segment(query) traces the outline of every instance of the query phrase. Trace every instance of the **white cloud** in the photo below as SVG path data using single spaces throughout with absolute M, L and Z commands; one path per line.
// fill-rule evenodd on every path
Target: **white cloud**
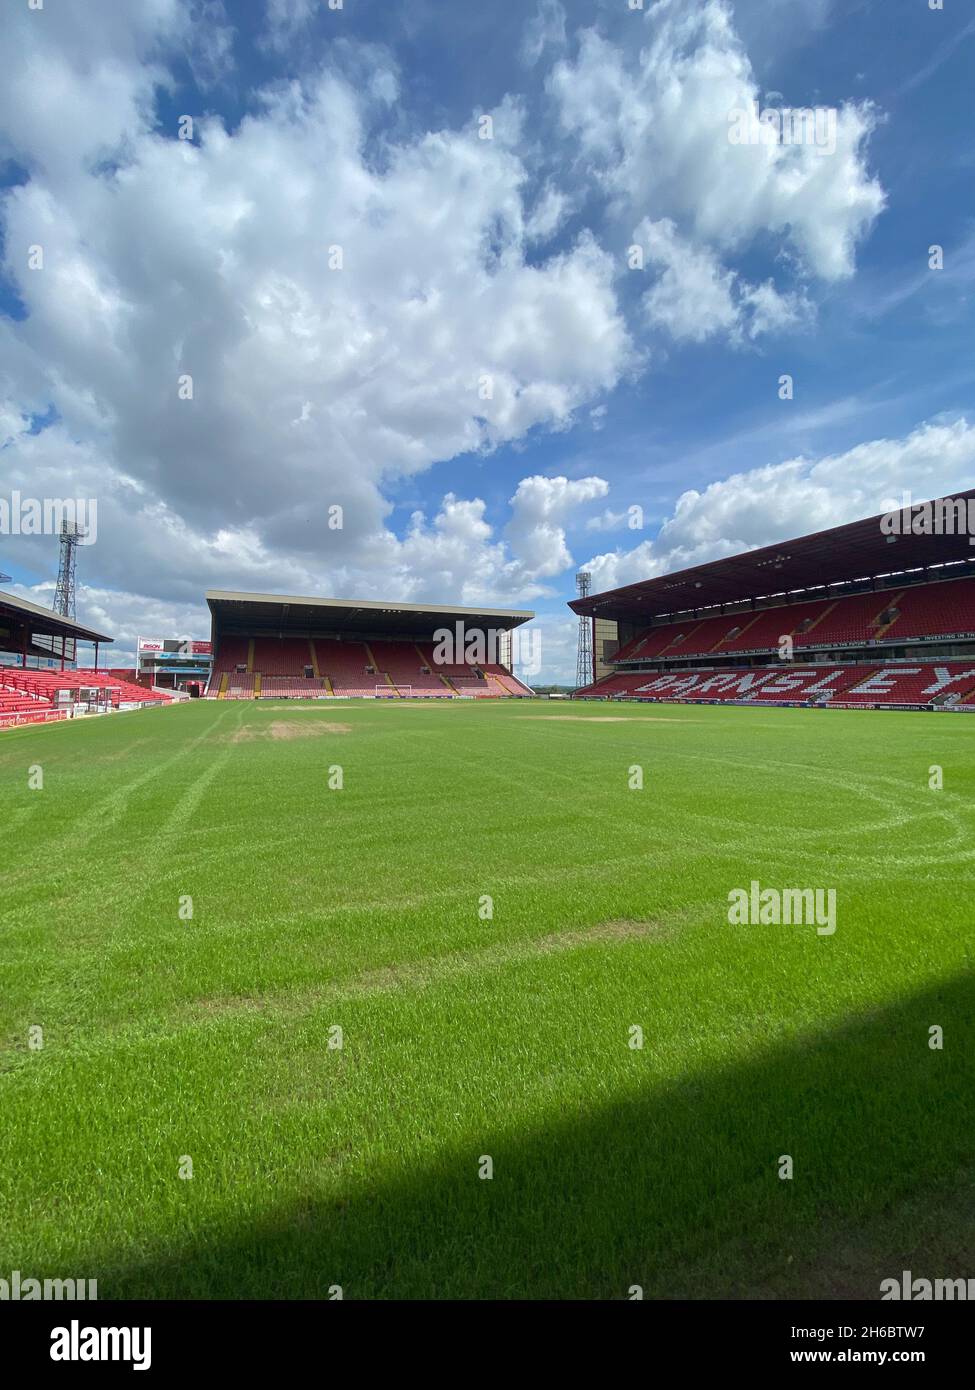
M 234 68 L 234 51 L 235 29 L 229 22 L 223 0 L 191 0 L 189 11 L 189 41 L 186 48 L 187 60 L 195 81 L 202 90 L 217 86 L 229 78 Z
M 549 577 L 562 573 L 573 563 L 566 543 L 565 524 L 575 508 L 608 495 L 609 485 L 605 480 L 592 476 L 576 480 L 559 477 L 535 476 L 521 480 L 511 502 L 512 518 L 507 527 L 507 536 L 525 571 L 533 578 Z
M 548 46 L 563 49 L 566 42 L 566 12 L 559 0 L 538 0 L 537 9 L 526 25 L 521 51 L 521 57 L 526 66 L 534 66 Z
M 272 49 L 285 50 L 299 39 L 300 34 L 310 25 L 318 11 L 325 9 L 324 0 L 267 0 L 265 44 Z
M 699 343 L 724 334 L 733 344 L 793 326 L 812 311 L 808 303 L 801 294 L 779 294 L 771 280 L 757 286 L 746 283 L 736 273 L 724 268 L 715 253 L 706 247 L 696 247 L 680 238 L 673 222 L 666 218 L 656 222 L 646 218 L 634 232 L 634 244 L 644 247 L 646 266 L 657 269 L 658 278 L 642 298 L 643 312 L 650 323 L 665 330 L 675 341 Z
M 87 619 L 112 630 L 183 630 L 208 586 L 441 601 L 522 603 L 552 596 L 551 581 L 574 563 L 567 537 L 608 489 L 603 479 L 524 478 L 510 499 L 510 519 L 491 520 L 483 499 L 450 493 L 396 534 L 388 486 L 458 456 L 486 457 L 498 446 L 587 419 L 596 431 L 606 417 L 605 396 L 641 363 L 616 300 L 620 266 L 590 231 L 564 236 L 588 191 L 535 177 L 538 145 L 518 102 L 506 97 L 494 110 L 495 139 L 479 141 L 475 122 L 426 132 L 394 118 L 401 90 L 390 58 L 344 41 L 324 69 L 303 50 L 303 78 L 269 86 L 234 129 L 196 112 L 193 144 L 157 124 L 184 61 L 204 87 L 228 79 L 237 39 L 218 0 L 86 0 L 86 5 L 11 10 L 6 36 L 19 55 L 0 90 L 0 154 L 27 166 L 30 181 L 2 194 L 6 275 L 27 308 L 23 321 L 0 320 L 0 433 L 5 485 L 35 495 L 96 497 L 99 507 L 99 545 L 85 556 Z M 727 106 L 756 90 L 747 59 L 718 0 L 685 7 L 661 0 L 650 14 L 643 53 L 620 51 L 588 32 L 574 61 L 559 63 L 550 82 L 564 127 L 627 230 L 645 218 L 659 276 L 645 304 L 651 322 L 682 342 L 721 333 L 734 343 L 791 326 L 804 311 L 803 296 L 744 281 L 724 259 L 759 233 L 775 232 L 815 274 L 844 275 L 883 198 L 865 171 L 863 150 L 874 116 L 865 108 L 843 108 L 836 157 L 735 147 L 727 142 Z M 292 53 L 317 10 L 310 0 L 268 0 L 267 53 Z M 565 10 L 545 0 L 529 22 L 525 54 L 531 62 L 565 48 Z M 43 578 L 56 566 L 56 543 L 24 538 L 4 544 L 10 559 Z M 30 435 L 29 420 L 55 405 L 59 422 Z M 344 506 L 342 531 L 323 527 L 328 506 Z M 44 246 L 44 271 L 27 269 L 27 247 Z M 179 400 L 177 383 L 192 374 L 193 400 Z M 330 268 L 331 247 L 342 248 L 342 269 Z M 561 232 L 558 253 L 540 253 Z
M 491 545 L 463 546 L 453 532 L 455 504 L 399 542 L 389 529 L 384 485 L 465 453 L 484 455 L 537 429 L 562 429 L 614 386 L 636 357 L 612 289 L 615 265 L 588 232 L 548 257 L 527 256 L 530 241 L 559 225 L 565 200 L 550 187 L 530 212 L 519 107 L 507 100 L 495 110 L 495 139 L 478 140 L 476 123 L 373 145 L 397 87 L 394 71 L 376 66 L 358 86 L 332 70 L 269 90 L 233 133 L 214 117 L 198 121 L 194 144 L 154 130 L 152 84 L 165 78 L 160 56 L 183 50 L 190 11 L 166 0 L 147 0 L 112 26 L 113 7 L 92 0 L 91 31 L 78 28 L 70 10 L 45 11 L 43 25 L 19 16 L 17 39 L 36 78 L 0 93 L 13 154 L 32 171 L 30 181 L 3 194 L 6 272 L 26 306 L 27 318 L 0 322 L 0 407 L 14 423 L 55 403 L 62 422 L 34 436 L 16 432 L 3 457 L 11 488 L 31 479 L 54 494 L 99 497 L 98 579 L 128 592 L 138 584 L 177 601 L 211 583 L 355 593 L 374 583 L 403 598 L 439 581 L 457 598 L 488 578 Z M 505 556 L 499 586 L 535 582 L 532 559 Z M 333 503 L 344 507 L 345 529 L 325 532 L 322 521 Z M 529 529 L 524 536 L 551 575 L 553 555 Z M 44 270 L 27 269 L 27 247 L 43 245 Z M 51 118 L 46 72 L 57 77 L 58 119 Z M 192 375 L 193 400 L 179 399 L 179 378 Z M 341 248 L 342 269 L 330 265 L 330 248 Z
M 635 234 L 637 245 L 642 241 L 646 245 L 648 263 L 659 270 L 658 279 L 642 298 L 644 312 L 651 323 L 664 329 L 677 341 L 701 342 L 717 334 L 734 332 L 738 324 L 738 314 L 733 295 L 735 275 L 721 267 L 716 257 L 707 250 L 698 250 L 679 241 L 673 222 L 664 220 L 655 223 L 645 220 Z
M 917 500 L 936 497 L 970 486 L 975 462 L 975 428 L 963 418 L 951 423 L 925 422 L 902 440 L 881 439 L 858 445 L 843 453 L 814 460 L 799 458 L 750 470 L 713 483 L 702 491 L 688 490 L 679 497 L 672 514 L 655 537 L 627 551 L 618 550 L 594 556 L 583 566 L 592 572 L 594 590 L 601 591 L 877 514 L 899 500 L 906 489 Z
M 529 239 L 543 241 L 556 233 L 571 210 L 571 201 L 567 195 L 549 182 L 544 187 L 526 223 L 526 234 Z
M 29 159 L 49 176 L 68 177 L 141 135 L 151 117 L 155 86 L 172 87 L 172 81 L 159 58 L 162 47 L 182 52 L 189 39 L 190 13 L 179 0 L 145 0 L 123 5 L 93 0 L 83 6 L 65 5 L 30 11 L 26 5 L 5 6 L 4 23 L 5 61 L 4 80 L 0 85 L 0 156 Z
M 588 519 L 586 523 L 586 530 L 601 532 L 613 532 L 624 528 L 628 524 L 629 513 L 625 511 L 618 512 L 606 507 L 602 513 Z
M 742 285 L 739 306 L 739 318 L 748 337 L 753 340 L 764 334 L 774 334 L 809 320 L 813 312 L 812 307 L 805 295 L 800 293 L 780 293 L 769 279 L 760 285 Z
M 864 149 L 877 118 L 869 104 L 844 104 L 837 112 L 836 151 L 828 155 L 808 145 L 733 145 L 729 140 L 729 112 L 748 109 L 761 97 L 746 53 L 734 29 L 730 8 L 721 0 L 660 0 L 646 11 L 640 43 L 624 51 L 591 30 L 583 31 L 577 57 L 557 63 L 547 85 L 558 106 L 562 128 L 577 142 L 582 158 L 626 220 L 653 207 L 655 217 L 670 217 L 696 240 L 728 251 L 744 247 L 763 231 L 779 235 L 810 272 L 828 281 L 852 274 L 856 247 L 884 206 L 884 191 L 867 172 Z

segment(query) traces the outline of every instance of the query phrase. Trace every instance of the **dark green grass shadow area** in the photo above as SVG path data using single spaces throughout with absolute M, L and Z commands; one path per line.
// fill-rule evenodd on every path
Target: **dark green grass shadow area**
M 626 1298 L 631 1285 L 641 1285 L 647 1298 L 879 1297 L 880 1280 L 908 1268 L 929 1278 L 974 1275 L 972 1178 L 975 1149 L 975 978 L 968 973 L 820 1034 L 796 1038 L 748 1062 L 654 1086 L 652 1035 L 638 1058 L 644 1084 L 588 1113 L 566 1114 L 530 1134 L 499 1128 L 464 1146 L 453 1139 L 438 1161 L 388 1182 L 366 1180 L 333 1201 L 302 1194 L 277 1203 L 260 1223 L 227 1230 L 201 1227 L 196 1238 L 153 1259 L 122 1266 L 101 1250 L 97 1259 L 102 1297 L 327 1298 L 330 1285 L 341 1285 L 345 1298 Z M 493 1157 L 494 1179 L 478 1178 L 480 1155 Z M 929 1047 L 929 1028 L 944 1028 L 944 1050 Z M 779 1160 L 790 1154 L 795 1176 L 779 1178 Z

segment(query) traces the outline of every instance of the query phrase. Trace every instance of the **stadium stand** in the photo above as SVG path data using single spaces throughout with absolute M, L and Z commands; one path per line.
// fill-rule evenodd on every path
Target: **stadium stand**
M 766 678 L 755 691 L 754 698 L 761 703 L 791 703 L 796 701 L 821 703 L 832 702 L 861 677 L 872 671 L 873 667 L 827 666 L 823 665 L 808 667 L 787 665 L 766 671 Z
M 79 668 L 56 671 L 45 669 L 0 667 L 0 683 L 10 688 L 46 699 L 50 703 L 55 703 L 58 692 L 85 688 L 110 689 L 112 705 L 134 703 L 167 703 L 170 696 L 119 677 L 107 669 Z
M 791 636 L 796 648 L 820 650 L 839 646 L 888 644 L 894 646 L 900 641 L 961 635 L 975 637 L 975 578 L 916 586 L 772 607 L 720 617 L 658 625 L 628 642 L 609 659 L 615 665 L 639 660 L 776 651 L 783 636 Z
M 929 584 L 906 590 L 897 602 L 899 614 L 890 630 L 891 637 L 897 640 L 914 640 L 942 635 L 975 636 L 975 579 L 962 579 L 955 581 Z
M 885 666 L 871 673 L 843 693 L 843 703 L 858 704 L 865 703 L 933 706 L 946 700 L 955 701 L 975 695 L 975 662 L 947 662 L 941 663 L 912 664 L 908 663 Z
M 0 689 L 0 714 L 8 714 L 33 710 L 41 706 L 51 707 L 51 701 L 41 697 L 32 697 L 25 693 L 20 693 L 3 685 Z
M 827 647 L 875 642 L 887 631 L 896 612 L 896 592 L 873 592 L 841 598 L 833 602 L 818 606 L 821 611 L 809 621 L 807 628 L 799 630 L 795 638 L 796 647 Z
M 234 673 L 229 675 L 229 679 L 221 682 L 221 693 L 227 698 L 253 698 L 255 694 L 255 674 Z
M 354 640 L 316 639 L 313 644 L 319 670 L 327 679 L 334 693 L 346 695 L 374 695 L 381 678 L 375 672 L 369 673 L 369 659 L 363 642 Z
M 814 704 L 851 708 L 915 708 L 975 710 L 975 562 L 966 528 L 891 526 L 887 514 L 666 574 L 618 589 L 577 598 L 568 605 L 579 617 L 592 619 L 596 679 L 574 692 L 576 698 L 737 702 L 764 704 Z M 948 500 L 953 515 L 966 517 L 975 488 Z M 916 511 L 939 514 L 938 504 L 913 504 Z
M 225 672 L 235 672 L 238 666 L 247 666 L 249 655 L 249 643 L 247 639 L 229 636 L 222 640 L 216 655 L 213 667 L 213 675 L 218 676 Z
M 483 669 L 473 667 L 466 663 L 447 663 L 436 660 L 436 648 L 432 642 L 419 642 L 416 647 L 423 661 L 433 672 L 445 675 L 451 680 L 455 677 L 462 679 L 470 677 L 474 669 Z
M 461 676 L 455 674 L 449 678 L 451 688 L 460 694 L 470 695 L 476 698 L 487 697 L 492 693 L 493 684 L 487 680 L 485 674 Z
M 674 640 L 661 650 L 661 655 L 686 657 L 691 656 L 702 656 L 709 653 L 738 628 L 738 620 L 727 616 L 719 616 L 705 619 L 695 624 L 685 626 L 683 631 L 675 636 Z
M 218 698 L 326 698 L 359 696 L 381 698 L 529 697 L 534 693 L 504 665 L 459 661 L 453 664 L 438 663 L 433 639 L 445 631 L 454 636 L 458 623 L 465 632 L 503 635 L 535 615 L 522 611 L 455 609 L 309 598 L 212 591 L 206 595 L 213 619 L 211 633 L 214 661 L 206 694 Z M 508 650 L 501 641 L 498 647 L 486 646 L 493 653 Z
M 528 687 L 510 672 L 498 665 L 488 664 L 483 668 L 489 683 L 494 685 L 507 694 L 520 697 L 531 696 L 532 692 Z M 497 689 L 489 693 L 498 694 Z
M 325 681 L 321 679 L 280 676 L 262 676 L 261 691 L 262 695 L 296 698 L 307 698 L 323 695 L 326 691 Z
M 306 668 L 311 664 L 308 642 L 299 639 L 277 638 L 255 638 L 251 655 L 252 669 L 264 676 L 286 676 L 303 678 Z
M 947 700 L 959 702 L 975 698 L 975 661 L 949 661 L 918 664 L 909 663 L 830 665 L 825 663 L 813 665 L 785 664 L 744 669 L 702 668 L 672 672 L 613 675 L 577 693 L 581 696 L 597 698 L 630 698 L 660 701 L 691 702 L 822 703 L 858 705 L 935 706 Z
M 776 650 L 783 636 L 792 636 L 804 623 L 814 619 L 818 605 L 810 603 L 779 606 L 754 613 L 743 613 L 736 617 L 737 631 L 713 648 L 714 654 L 725 654 Z
M 80 685 L 111 684 L 125 691 L 126 699 L 117 702 L 130 703 L 126 686 L 121 679 L 104 671 L 98 664 L 99 648 L 112 644 L 112 638 L 80 622 L 13 594 L 2 592 L 0 596 L 0 727 L 7 728 L 20 724 L 60 721 L 72 716 L 79 701 L 58 699 L 58 692 L 76 690 Z M 95 667 L 92 671 L 75 669 L 80 642 L 94 646 Z M 139 687 L 136 700 L 145 704 L 155 696 Z M 47 664 L 52 659 L 60 662 L 61 670 Z M 38 660 L 44 665 L 31 665 Z
M 375 640 L 368 644 L 379 672 L 389 676 L 394 686 L 411 687 L 414 692 L 423 690 L 443 695 L 447 692 L 434 667 L 426 660 L 415 644 L 409 641 L 389 641 Z

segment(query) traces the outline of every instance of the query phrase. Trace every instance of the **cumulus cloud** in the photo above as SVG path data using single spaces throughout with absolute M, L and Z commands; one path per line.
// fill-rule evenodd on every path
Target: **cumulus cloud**
M 414 591 L 429 573 L 452 576 L 443 599 L 469 592 L 480 571 L 441 563 L 448 523 L 412 531 L 401 544 L 389 530 L 384 485 L 461 454 L 483 455 L 536 429 L 561 429 L 614 385 L 633 359 L 633 347 L 615 299 L 613 262 L 587 231 L 549 257 L 527 259 L 528 242 L 559 224 L 563 201 L 552 188 L 528 212 L 518 104 L 507 100 L 495 110 L 495 139 L 479 140 L 476 123 L 376 145 L 376 130 L 398 88 L 394 70 L 373 68 L 361 83 L 331 69 L 262 92 L 258 109 L 231 131 L 215 116 L 198 120 L 193 142 L 156 129 L 151 92 L 164 73 L 160 58 L 185 43 L 189 11 L 168 0 L 147 0 L 113 26 L 114 8 L 94 1 L 90 33 L 66 10 L 46 15 L 44 25 L 17 21 L 28 67 L 60 76 L 56 139 L 46 82 L 12 84 L 0 98 L 14 156 L 31 170 L 31 179 L 3 194 L 6 272 L 27 313 L 0 326 L 0 401 L 14 420 L 56 404 L 60 424 L 36 436 L 16 432 L 3 457 L 7 474 L 102 500 L 98 568 L 100 581 L 130 588 L 135 574 L 173 597 L 229 572 L 255 587 L 361 589 L 364 572 Z M 404 558 L 426 544 L 431 553 L 416 582 L 405 583 Z M 342 530 L 322 532 L 329 505 L 345 511 Z M 301 20 L 301 6 L 278 6 L 281 24 Z M 28 268 L 30 246 L 43 248 L 43 270 Z M 546 575 L 552 558 L 533 540 Z M 531 560 L 517 572 L 531 584 Z
M 734 332 L 738 324 L 738 314 L 733 295 L 735 276 L 722 268 L 716 257 L 707 249 L 699 250 L 680 242 L 672 221 L 664 220 L 655 223 L 647 220 L 636 230 L 637 244 L 642 241 L 646 246 L 648 264 L 660 271 L 657 280 L 643 297 L 643 309 L 650 322 L 667 330 L 676 341 L 701 342 L 717 334 Z
M 528 66 L 535 66 L 548 46 L 560 49 L 566 44 L 566 12 L 559 0 L 538 0 L 537 8 L 526 25 L 521 50 L 522 61 Z
M 566 542 L 565 525 L 571 512 L 582 505 L 606 497 L 610 487 L 605 480 L 594 476 L 573 480 L 562 477 L 533 476 L 522 480 L 511 500 L 512 518 L 507 528 L 507 535 L 527 574 L 538 578 L 557 575 L 573 564 Z
M 762 285 L 750 285 L 732 271 L 725 269 L 709 247 L 696 247 L 681 239 L 673 222 L 666 218 L 656 222 L 645 219 L 636 230 L 634 244 L 645 249 L 645 264 L 658 273 L 653 286 L 643 295 L 642 308 L 649 322 L 666 330 L 675 341 L 699 343 L 723 334 L 734 344 L 771 332 L 778 332 L 797 323 L 809 310 L 808 302 L 799 294 L 779 294 L 771 280 Z
M 593 572 L 593 590 L 600 591 L 870 516 L 900 504 L 905 491 L 916 501 L 943 495 L 970 486 L 975 459 L 975 428 L 963 418 L 950 423 L 925 422 L 903 439 L 868 441 L 840 454 L 814 459 L 797 458 L 739 473 L 703 489 L 685 491 L 657 535 L 628 550 L 619 549 L 594 556 L 583 566 Z
M 274 51 L 284 52 L 302 40 L 304 33 L 312 24 L 317 14 L 328 12 L 326 0 L 266 0 L 265 26 L 262 41 L 264 47 Z M 332 9 L 333 16 L 339 12 Z
M 698 241 L 729 251 L 745 246 L 763 231 L 780 235 L 809 272 L 829 282 L 852 274 L 856 248 L 884 206 L 883 188 L 867 171 L 865 148 L 878 116 L 867 103 L 844 103 L 836 113 L 836 148 L 830 155 L 810 144 L 731 144 L 729 115 L 750 110 L 761 97 L 747 53 L 735 31 L 730 7 L 722 0 L 659 0 L 645 12 L 641 40 L 624 50 L 591 29 L 582 32 L 577 57 L 561 59 L 547 82 L 564 130 L 577 143 L 583 160 L 625 218 L 652 208 L 656 217 L 670 217 Z
M 207 113 L 212 89 L 230 78 L 240 41 L 220 0 L 87 0 L 85 6 L 16 7 L 4 22 L 17 57 L 0 89 L 0 156 L 26 168 L 27 180 L 0 193 L 5 277 L 23 313 L 0 321 L 0 435 L 5 485 L 35 495 L 97 498 L 100 540 L 86 558 L 88 620 L 127 634 L 133 623 L 182 629 L 208 586 L 436 601 L 525 603 L 554 594 L 553 582 L 574 564 L 568 538 L 609 490 L 603 478 L 528 477 L 518 484 L 502 517 L 460 488 L 399 524 L 391 490 L 445 460 L 478 460 L 540 432 L 604 426 L 607 396 L 647 360 L 635 338 L 649 329 L 683 343 L 721 336 L 735 344 L 793 326 L 807 309 L 803 293 L 743 279 L 726 258 L 760 233 L 777 235 L 812 276 L 844 276 L 884 197 L 864 166 L 873 113 L 864 106 L 842 108 L 835 157 L 728 144 L 727 109 L 757 92 L 747 57 L 719 0 L 658 0 L 646 20 L 644 47 L 622 50 L 588 30 L 569 60 L 564 6 L 544 0 L 528 19 L 524 56 L 529 65 L 555 62 L 549 85 L 560 125 L 579 149 L 582 183 L 539 163 L 539 142 L 519 101 L 507 96 L 493 109 L 494 139 L 479 140 L 476 116 L 431 130 L 409 121 L 394 61 L 348 40 L 304 55 L 300 76 L 267 83 L 235 125 Z M 621 306 L 619 244 L 601 216 L 608 205 L 625 231 L 643 224 L 654 278 L 629 328 Z M 262 62 L 292 52 L 320 8 L 305 0 L 267 0 Z M 46 583 L 56 562 L 56 545 L 5 537 L 5 554 Z M 187 68 L 198 86 L 192 141 L 177 139 L 173 101 Z M 334 505 L 344 512 L 340 531 L 323 524 Z M 594 231 L 569 220 L 591 207 Z M 42 248 L 44 269 L 30 269 L 29 248 Z

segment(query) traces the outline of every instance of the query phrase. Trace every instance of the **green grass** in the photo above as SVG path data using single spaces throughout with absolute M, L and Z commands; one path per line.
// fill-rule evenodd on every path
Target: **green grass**
M 975 756 L 969 720 L 947 715 L 697 707 L 465 703 L 402 706 L 367 701 L 321 706 L 211 703 L 0 733 L 3 884 L 0 927 L 0 1275 L 97 1277 L 101 1297 L 322 1297 L 337 1283 L 348 1298 L 624 1298 L 635 1283 L 650 1297 L 878 1297 L 880 1279 L 909 1268 L 922 1277 L 970 1276 L 975 1225 L 975 976 L 972 971 Z M 836 888 L 838 928 L 728 925 L 728 891 L 756 879 L 764 886 Z M 630 765 L 643 765 L 644 790 L 628 789 Z M 328 768 L 342 765 L 344 789 L 328 789 Z M 494 1179 L 478 1179 L 479 1156 L 493 1157 Z M 779 1180 L 781 1154 L 793 1156 L 794 1179 Z M 930 1026 L 944 1028 L 944 1050 L 927 1046 Z M 630 1025 L 645 1029 L 643 1050 L 628 1047 Z M 929 788 L 930 765 L 943 767 L 944 790 Z M 180 896 L 193 896 L 193 920 L 180 920 Z M 43 1050 L 29 1050 L 30 1027 L 43 1027 Z M 178 1177 L 181 1155 L 193 1158 L 193 1180 Z M 33 764 L 43 768 L 43 790 L 28 789 Z M 480 896 L 493 897 L 493 919 L 479 917 Z M 349 731 L 312 732 L 339 720 Z

